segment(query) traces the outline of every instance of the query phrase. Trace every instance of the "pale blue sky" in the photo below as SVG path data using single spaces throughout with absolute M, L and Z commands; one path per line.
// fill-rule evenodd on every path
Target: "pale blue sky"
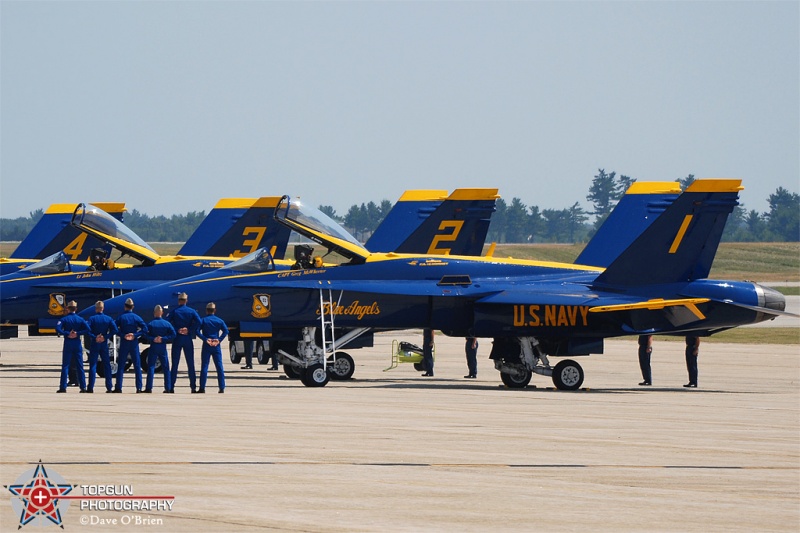
M 296 194 L 313 204 L 331 204 L 342 214 L 352 203 L 395 198 L 408 188 L 500 187 L 501 196 L 546 208 L 564 208 L 577 201 L 588 208 L 585 196 L 598 167 L 643 180 L 671 180 L 686 176 L 744 178 L 744 206 L 766 211 L 766 199 L 779 185 L 798 193 L 800 176 L 800 14 L 799 2 L 212 2 L 22 2 L 0 1 L 0 217 L 17 217 L 55 202 L 120 201 L 151 215 L 210 209 L 219 197 Z

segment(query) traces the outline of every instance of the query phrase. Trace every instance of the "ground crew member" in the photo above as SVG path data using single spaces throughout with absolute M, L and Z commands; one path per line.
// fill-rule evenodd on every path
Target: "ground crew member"
M 686 364 L 689 377 L 689 382 L 683 387 L 692 388 L 696 388 L 698 381 L 698 371 L 697 360 L 699 353 L 700 338 L 698 337 L 687 336 L 685 339 L 686 346 L 685 355 Z
M 197 330 L 200 325 L 201 319 L 197 312 L 192 308 L 187 306 L 188 297 L 186 293 L 179 293 L 178 298 L 178 307 L 171 311 L 167 319 L 173 326 L 177 334 L 172 346 L 171 354 L 172 358 L 171 377 L 171 385 L 170 390 L 174 390 L 176 382 L 181 353 L 183 351 L 186 361 L 192 394 L 196 392 L 196 378 L 193 340 Z
M 166 345 L 175 339 L 176 333 L 172 325 L 166 320 L 162 318 L 163 310 L 160 305 L 156 305 L 153 312 L 154 318 L 147 326 L 148 330 L 147 337 L 151 344 L 149 349 L 147 363 L 148 369 L 145 393 L 152 393 L 155 370 L 157 361 L 161 361 L 161 366 L 164 377 L 164 393 L 173 393 L 171 375 Z
M 638 339 L 638 355 L 640 368 L 642 375 L 643 381 L 638 384 L 641 386 L 650 386 L 652 383 L 651 362 L 652 346 L 652 335 L 641 335 Z
M 69 301 L 67 305 L 68 314 L 57 322 L 55 330 L 65 337 L 62 352 L 62 367 L 60 379 L 60 386 L 56 393 L 66 393 L 69 372 L 70 366 L 75 366 L 81 393 L 86 393 L 85 375 L 83 368 L 83 348 L 81 342 L 81 335 L 90 333 L 89 327 L 85 320 L 76 314 L 77 306 L 76 301 Z
M 434 376 L 434 362 L 433 353 L 434 349 L 433 330 L 427 328 L 423 330 L 423 361 L 422 361 L 425 372 L 421 376 L 430 377 Z
M 139 337 L 147 333 L 147 326 L 141 317 L 133 312 L 134 304 L 133 299 L 129 298 L 125 301 L 124 307 L 125 311 L 117 318 L 116 323 L 119 331 L 120 339 L 120 345 L 118 357 L 118 367 L 116 377 L 116 385 L 114 389 L 114 393 L 122 393 L 122 387 L 123 377 L 128 356 L 130 355 L 134 365 L 136 392 L 138 393 L 142 392 L 142 376 L 139 345 Z
M 245 353 L 245 365 L 240 368 L 242 369 L 252 369 L 252 356 L 254 348 L 255 342 L 256 341 L 250 340 L 243 341 Z
M 464 376 L 464 378 L 471 379 L 475 379 L 477 376 L 477 360 L 478 342 L 476 337 L 466 337 L 465 350 L 468 369 L 468 375 Z
M 215 304 L 211 302 L 206 305 L 207 316 L 202 319 L 198 335 L 202 339 L 203 343 L 201 355 L 200 393 L 204 393 L 208 374 L 209 360 L 213 357 L 218 379 L 219 393 L 223 393 L 225 388 L 225 382 L 222 361 L 221 343 L 228 335 L 229 331 L 224 321 L 215 315 Z
M 92 393 L 95 384 L 98 356 L 101 358 L 101 363 L 103 366 L 107 393 L 112 393 L 112 375 L 110 361 L 108 342 L 118 331 L 115 321 L 109 316 L 104 314 L 104 303 L 98 300 L 95 305 L 95 314 L 90 317 L 87 321 L 90 331 L 89 376 L 87 392 Z

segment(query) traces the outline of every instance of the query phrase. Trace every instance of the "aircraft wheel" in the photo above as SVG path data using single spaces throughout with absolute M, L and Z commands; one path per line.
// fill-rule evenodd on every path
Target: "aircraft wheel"
M 148 362 L 149 352 L 150 348 L 148 347 L 140 352 L 140 363 L 142 370 L 143 374 L 147 374 L 149 366 Z M 157 359 L 156 361 L 155 374 L 158 374 L 160 371 L 160 361 Z
M 134 371 L 133 364 L 133 359 L 131 354 L 126 355 L 126 360 L 124 366 L 124 370 L 125 372 Z M 140 358 L 140 364 L 141 362 L 141 356 Z
M 285 375 L 291 379 L 301 379 L 303 374 L 303 370 L 296 367 L 288 364 L 284 364 L 283 367 Z
M 256 357 L 259 364 L 264 365 L 268 364 L 271 357 L 270 351 L 265 350 L 263 344 L 259 342 L 256 347 Z
M 552 377 L 553 382 L 557 389 L 562 390 L 577 390 L 582 384 L 584 380 L 584 373 L 581 366 L 576 362 L 572 360 L 562 360 L 554 367 Z
M 347 380 L 351 378 L 355 370 L 355 364 L 353 359 L 347 352 L 335 352 L 333 363 L 329 364 L 328 369 L 331 379 L 336 380 Z
M 317 364 L 312 365 L 306 369 L 301 378 L 302 383 L 306 386 L 311 387 L 323 387 L 329 382 L 329 375 L 322 364 L 317 363 Z
M 513 374 L 501 372 L 501 381 L 509 388 L 521 389 L 526 387 L 529 383 L 532 377 L 532 372 L 525 370 Z
M 238 350 L 235 341 L 231 341 L 229 345 L 230 359 L 233 364 L 240 364 L 243 356 L 243 353 Z
M 421 361 L 420 363 L 414 363 L 414 369 L 417 371 L 423 371 L 425 370 L 424 365 Z

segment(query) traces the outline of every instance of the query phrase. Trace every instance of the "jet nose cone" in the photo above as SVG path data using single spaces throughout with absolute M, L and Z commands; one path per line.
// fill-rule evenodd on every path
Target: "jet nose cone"
M 777 290 L 759 285 L 755 285 L 759 293 L 759 305 L 766 308 L 778 311 L 785 311 L 786 303 L 784 295 Z

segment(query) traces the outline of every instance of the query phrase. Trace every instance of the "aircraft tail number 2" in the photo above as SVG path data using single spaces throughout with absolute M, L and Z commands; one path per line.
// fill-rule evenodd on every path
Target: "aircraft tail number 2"
M 434 236 L 427 253 L 433 255 L 449 255 L 451 251 L 451 247 L 439 247 L 441 243 L 447 243 L 456 241 L 464 224 L 464 220 L 443 220 L 440 224 L 438 230 L 450 230 L 450 232 Z

